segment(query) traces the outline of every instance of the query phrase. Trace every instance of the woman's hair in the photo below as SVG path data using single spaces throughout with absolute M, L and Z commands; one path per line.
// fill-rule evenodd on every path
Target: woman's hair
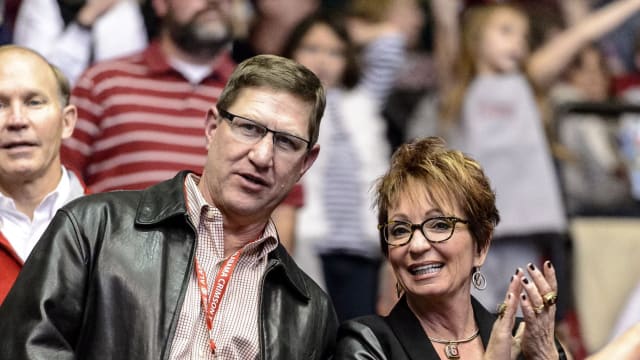
M 452 209 L 454 204 L 463 212 L 462 216 L 468 221 L 469 230 L 480 251 L 489 245 L 493 230 L 499 221 L 499 214 L 495 202 L 495 195 L 490 186 L 489 180 L 485 175 L 479 163 L 460 151 L 449 149 L 440 137 L 428 137 L 415 140 L 399 147 L 392 156 L 390 169 L 376 183 L 375 196 L 379 225 L 389 222 L 388 213 L 390 208 L 398 205 L 403 197 L 416 194 L 415 186 L 422 186 L 433 204 L 442 209 Z M 380 230 L 380 245 L 383 253 L 388 256 L 388 247 Z
M 509 10 L 526 17 L 524 11 L 518 7 L 510 4 L 498 3 L 500 4 L 493 4 L 473 6 L 465 11 L 461 23 L 460 39 L 459 44 L 460 48 L 454 63 L 452 72 L 454 81 L 445 93 L 441 102 L 440 113 L 440 117 L 448 126 L 459 121 L 461 111 L 465 96 L 468 88 L 473 79 L 477 76 L 477 59 L 480 53 L 479 49 L 484 31 L 492 16 L 498 11 Z
M 222 92 L 216 105 L 218 109 L 228 109 L 236 100 L 244 88 L 263 87 L 292 94 L 311 106 L 312 110 L 308 122 L 308 128 L 311 145 L 315 144 L 318 139 L 320 124 L 325 108 L 326 101 L 324 88 L 315 74 L 305 67 L 289 59 L 273 55 L 257 55 L 242 62 L 236 67 Z
M 283 54 L 286 58 L 294 59 L 294 55 L 301 45 L 304 38 L 307 34 L 314 26 L 319 24 L 328 26 L 340 40 L 344 43 L 345 47 L 344 55 L 346 62 L 344 72 L 341 77 L 341 85 L 348 89 L 352 88 L 357 85 L 360 77 L 360 73 L 357 58 L 356 50 L 347 30 L 345 25 L 344 18 L 337 14 L 330 14 L 322 12 L 318 12 L 311 15 L 302 20 L 292 31 L 284 47 Z

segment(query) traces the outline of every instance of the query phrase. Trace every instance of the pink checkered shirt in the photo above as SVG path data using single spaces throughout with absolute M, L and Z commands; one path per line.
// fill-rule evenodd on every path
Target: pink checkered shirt
M 231 279 L 213 324 L 212 337 L 216 344 L 216 354 L 211 353 L 209 342 L 209 332 L 207 328 L 195 271 L 191 274 L 172 345 L 169 359 L 259 359 L 259 309 L 261 282 L 268 260 L 267 254 L 276 248 L 278 243 L 274 223 L 269 221 L 260 239 L 244 247 L 243 252 Z M 207 275 L 209 291 L 211 292 L 213 280 L 224 259 L 224 240 L 222 215 L 218 209 L 206 203 L 197 186 L 199 178 L 192 173 L 185 178 L 188 216 L 197 229 L 196 254 L 200 266 Z

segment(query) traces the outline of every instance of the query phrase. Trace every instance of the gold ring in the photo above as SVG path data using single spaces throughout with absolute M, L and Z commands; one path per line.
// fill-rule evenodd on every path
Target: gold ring
M 533 308 L 534 312 L 537 314 L 541 314 L 544 308 L 545 308 L 545 304 L 544 303 L 538 306 L 534 307 Z
M 499 318 L 502 318 L 504 315 L 507 309 L 507 305 L 505 302 L 501 302 L 503 303 L 498 304 L 497 309 L 497 314 Z
M 543 295 L 544 305 L 548 306 L 549 307 L 556 304 L 557 303 L 557 299 L 558 297 L 556 292 L 555 291 L 551 291 Z

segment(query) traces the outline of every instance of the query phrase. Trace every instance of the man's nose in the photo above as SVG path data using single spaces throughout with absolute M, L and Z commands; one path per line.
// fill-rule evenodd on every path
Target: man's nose
M 7 126 L 12 129 L 19 129 L 27 127 L 28 123 L 28 119 L 25 112 L 24 106 L 22 104 L 14 103 L 9 106 L 6 116 Z
M 274 157 L 275 153 L 274 144 L 274 134 L 269 132 L 257 142 L 254 144 L 249 154 L 250 160 L 257 166 L 263 168 L 269 167 L 273 165 Z

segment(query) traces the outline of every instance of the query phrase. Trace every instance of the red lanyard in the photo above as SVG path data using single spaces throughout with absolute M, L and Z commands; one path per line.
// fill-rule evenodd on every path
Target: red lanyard
M 219 309 L 221 302 L 241 254 L 242 250 L 241 248 L 223 262 L 216 276 L 213 286 L 212 292 L 209 296 L 207 278 L 205 273 L 200 267 L 197 258 L 195 258 L 195 269 L 198 280 L 198 285 L 201 297 L 201 303 L 206 316 L 206 323 L 209 333 L 209 339 L 211 350 L 215 354 L 216 346 L 212 337 L 213 321 Z

